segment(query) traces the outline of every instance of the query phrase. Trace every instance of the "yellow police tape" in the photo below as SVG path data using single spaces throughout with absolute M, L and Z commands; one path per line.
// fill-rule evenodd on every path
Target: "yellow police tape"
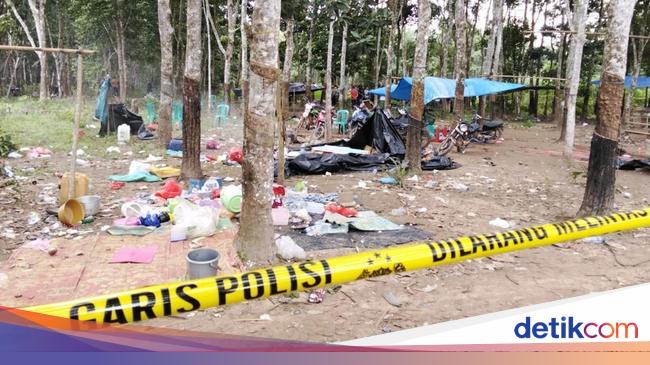
M 108 323 L 126 323 L 176 314 L 280 294 L 316 288 L 332 284 L 339 284 L 372 277 L 442 265 L 467 260 L 615 232 L 631 230 L 643 227 L 650 227 L 650 207 L 626 213 L 616 213 L 606 216 L 590 217 L 485 235 L 473 235 L 446 240 L 421 242 L 326 259 L 315 260 L 247 272 L 153 286 L 117 293 L 59 303 L 29 307 L 24 310 L 66 318 Z

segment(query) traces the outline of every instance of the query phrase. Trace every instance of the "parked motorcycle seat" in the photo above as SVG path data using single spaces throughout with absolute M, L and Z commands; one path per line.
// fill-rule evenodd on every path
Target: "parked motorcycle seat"
M 492 121 L 487 121 L 483 123 L 484 127 L 489 128 L 495 128 L 503 125 L 503 121 L 497 120 L 490 120 Z

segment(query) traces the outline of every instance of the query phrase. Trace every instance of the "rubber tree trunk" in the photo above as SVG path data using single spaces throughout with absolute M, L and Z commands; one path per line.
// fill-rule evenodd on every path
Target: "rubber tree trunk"
M 620 129 L 621 107 L 622 107 L 630 25 L 636 0 L 612 0 L 609 5 L 610 17 L 603 59 L 603 68 L 598 103 L 597 124 L 592 137 L 589 163 L 587 175 L 587 183 L 582 204 L 578 213 L 579 216 L 592 215 L 602 215 L 612 209 L 614 200 L 616 176 L 616 166 L 617 152 Z
M 285 164 L 285 155 L 284 151 L 286 136 L 286 127 L 285 120 L 289 103 L 289 82 L 291 74 L 294 46 L 293 32 L 294 28 L 294 20 L 292 18 L 287 20 L 286 31 L 286 41 L 284 61 L 283 65 L 282 76 L 278 90 L 277 117 L 277 123 L 279 132 L 278 141 L 278 167 L 277 183 L 284 185 L 284 169 L 282 168 Z
M 288 112 L 289 100 L 289 84 L 291 77 L 292 63 L 293 59 L 294 47 L 294 38 L 293 34 L 294 30 L 294 24 L 295 22 L 293 18 L 287 20 L 286 31 L 286 42 L 284 60 L 283 68 L 282 75 L 283 73 L 282 92 L 282 107 L 283 113 L 282 117 L 284 118 L 286 113 Z
M 231 75 L 232 61 L 235 37 L 237 16 L 236 7 L 233 3 L 233 0 L 227 0 L 226 4 L 227 20 L 227 41 L 224 65 L 224 101 L 226 104 L 230 104 Z
M 440 55 L 440 77 L 447 78 L 449 66 L 448 67 L 449 48 L 449 44 L 451 37 L 450 21 L 446 18 L 445 23 L 442 28 L 442 40 L 441 45 L 442 49 Z M 449 104 L 447 99 L 442 99 L 441 102 L 442 115 L 444 116 L 449 110 Z
M 407 137 L 407 159 L 409 168 L 414 171 L 421 171 L 421 145 L 422 123 L 424 115 L 424 78 L 426 74 L 428 39 L 428 29 L 431 18 L 430 0 L 418 0 L 418 22 L 413 69 L 413 83 L 411 99 L 411 121 L 408 128 Z M 403 62 L 407 61 L 404 58 Z
M 36 30 L 36 33 L 39 47 L 43 48 L 47 47 L 46 39 L 45 10 L 46 0 L 29 0 L 28 2 L 33 18 Z M 47 54 L 44 52 L 37 52 L 40 68 L 39 95 L 39 101 L 45 101 L 48 97 L 48 81 L 47 72 L 48 68 L 47 63 Z
M 251 34 L 250 91 L 244 123 L 244 153 L 245 159 L 242 166 L 243 190 L 243 203 L 240 221 L 240 227 L 236 241 L 236 245 L 243 258 L 259 265 L 266 264 L 273 254 L 273 228 L 271 214 L 273 171 L 274 124 L 276 108 L 276 93 L 279 71 L 277 67 L 280 24 L 280 0 L 267 0 L 262 2 L 256 2 L 252 17 Z
M 334 25 L 335 21 L 333 19 L 329 24 L 326 69 L 325 82 L 326 86 L 325 101 L 325 140 L 328 141 L 331 135 L 332 123 L 331 113 L 332 109 L 332 69 L 333 47 L 334 29 Z
M 393 69 L 395 61 L 394 51 L 395 25 L 392 23 L 389 32 L 388 42 L 387 49 L 387 60 L 385 82 L 385 99 L 384 108 L 388 110 L 391 106 L 391 88 L 393 72 Z
M 376 50 L 375 60 L 374 65 L 375 76 L 374 81 L 375 88 L 379 88 L 379 80 L 381 64 L 381 41 L 382 29 L 381 26 L 378 30 L 376 46 L 375 50 Z
M 641 67 L 642 59 L 646 45 L 648 41 L 647 39 L 632 39 L 630 43 L 632 47 L 632 76 L 630 89 L 625 92 L 624 107 L 622 123 L 620 123 L 624 126 L 631 121 L 632 103 L 634 94 L 636 89 Z
M 201 114 L 200 101 L 202 46 L 201 40 L 202 12 L 201 0 L 187 0 L 186 19 L 187 34 L 186 43 L 186 52 L 183 86 L 183 121 L 182 125 L 183 139 L 183 153 L 181 169 L 181 179 L 197 179 L 203 177 L 200 161 Z
M 158 126 L 159 136 L 159 141 L 162 148 L 166 148 L 171 138 L 172 127 L 171 114 L 172 110 L 173 88 L 172 82 L 173 74 L 173 28 L 171 24 L 171 17 L 170 0 L 158 0 L 158 20 L 161 54 L 160 79 L 159 128 Z
M 346 75 L 346 63 L 347 41 L 348 23 L 345 21 L 343 21 L 342 40 L 341 48 L 340 69 L 339 97 L 339 102 L 343 105 L 346 99 L 347 80 Z
M 569 158 L 573 155 L 573 151 L 575 136 L 576 110 L 576 106 L 582 59 L 583 47 L 586 39 L 585 30 L 585 25 L 588 8 L 587 0 L 576 0 L 575 5 L 575 9 L 572 22 L 572 28 L 576 33 L 573 35 L 570 46 L 570 54 L 568 59 L 567 68 L 566 108 L 564 149 L 563 153 L 565 157 Z
M 240 82 L 240 87 L 242 91 L 242 97 L 244 101 L 244 106 L 241 110 L 246 111 L 245 104 L 247 99 L 248 87 L 248 43 L 247 26 L 246 22 L 247 14 L 248 0 L 241 0 L 240 17 L 240 27 L 241 49 L 240 55 L 241 59 Z
M 305 66 L 305 95 L 307 99 L 311 101 L 313 97 L 311 86 L 313 81 L 312 80 L 311 66 L 312 60 L 313 30 L 314 32 L 314 14 L 313 12 L 310 21 L 309 32 L 307 44 L 307 62 Z
M 490 31 L 490 36 L 487 44 L 481 71 L 483 77 L 487 77 L 488 79 L 492 79 L 496 69 L 495 65 L 498 64 L 499 55 L 495 52 L 500 51 L 501 33 L 498 28 L 502 26 L 503 0 L 494 0 Z M 485 115 L 486 107 L 485 97 L 481 97 L 479 103 L 479 114 L 483 116 Z M 497 43 L 499 43 L 499 47 L 497 47 Z
M 465 69 L 466 42 L 465 31 L 465 8 L 463 0 L 456 0 L 455 9 L 456 47 L 456 58 L 454 68 L 456 83 L 454 103 L 454 116 L 457 120 L 463 117 L 464 107 L 464 91 Z
M 563 126 L 563 109 L 564 111 L 563 102 L 562 84 L 560 80 L 556 80 L 554 92 L 553 111 L 553 119 L 559 126 Z M 562 36 L 558 50 L 558 56 L 556 74 L 556 78 L 558 79 L 562 78 L 563 72 L 563 67 L 566 38 L 566 36 Z M 560 138 L 564 138 L 563 134 Z

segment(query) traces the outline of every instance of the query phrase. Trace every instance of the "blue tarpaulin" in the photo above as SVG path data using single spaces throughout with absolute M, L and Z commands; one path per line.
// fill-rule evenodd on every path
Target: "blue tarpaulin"
M 95 117 L 96 119 L 100 120 L 102 124 L 106 124 L 108 120 L 108 92 L 110 85 L 110 77 L 105 77 L 101 84 L 96 102 Z
M 494 81 L 480 78 L 465 79 L 464 86 L 465 84 L 464 97 L 472 97 L 498 93 L 519 89 L 525 86 L 521 84 Z M 454 98 L 455 88 L 455 80 L 437 77 L 425 77 L 424 82 L 425 89 L 424 91 L 425 105 L 434 100 Z M 410 77 L 403 77 L 391 92 L 391 98 L 398 100 L 411 100 L 412 80 Z M 384 96 L 384 89 L 381 89 L 381 94 L 374 92 L 380 89 L 375 89 L 370 91 L 370 93 Z
M 639 76 L 637 79 L 637 83 L 636 87 L 639 88 L 649 88 L 650 86 L 650 77 L 648 76 Z M 632 84 L 632 76 L 626 76 L 624 84 L 625 89 L 630 89 Z M 600 86 L 600 80 L 595 80 L 591 83 L 597 86 Z
M 367 92 L 370 94 L 381 96 L 385 96 L 385 87 L 381 87 L 381 88 L 372 89 Z M 394 98 L 393 93 L 397 86 L 398 85 L 393 84 L 392 86 L 391 84 L 391 97 Z

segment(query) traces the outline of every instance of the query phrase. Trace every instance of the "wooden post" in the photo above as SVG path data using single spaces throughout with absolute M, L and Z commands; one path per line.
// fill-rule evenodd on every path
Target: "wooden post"
M 74 197 L 75 189 L 76 165 L 79 131 L 79 127 L 81 115 L 82 89 L 83 65 L 83 56 L 81 52 L 77 56 L 77 84 L 74 119 L 72 146 L 72 155 L 71 172 L 69 176 L 68 191 L 68 199 L 72 199 Z

